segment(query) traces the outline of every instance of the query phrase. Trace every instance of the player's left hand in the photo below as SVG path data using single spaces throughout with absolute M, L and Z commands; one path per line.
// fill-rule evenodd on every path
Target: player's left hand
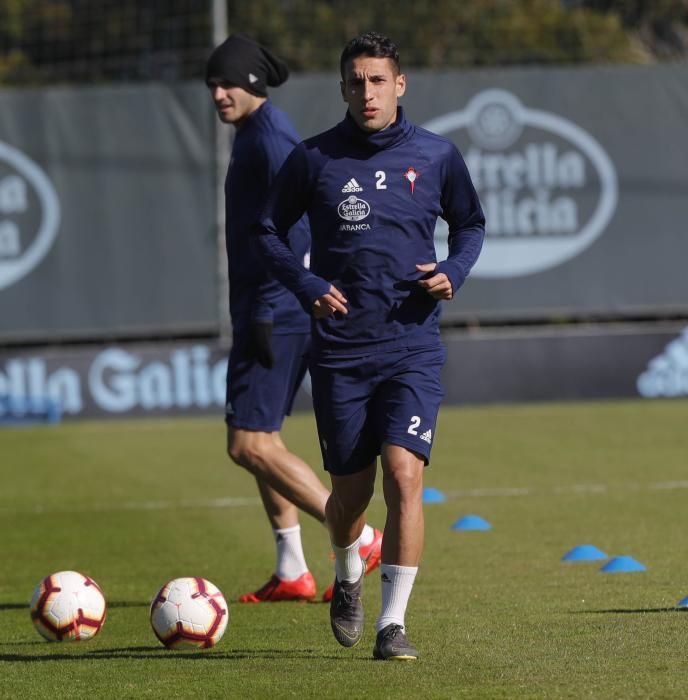
M 418 280 L 418 285 L 429 293 L 434 299 L 441 300 L 451 300 L 453 297 L 453 291 L 451 283 L 448 277 L 443 273 L 439 273 L 429 277 Z M 436 269 L 437 263 L 416 264 L 416 271 L 427 273 Z

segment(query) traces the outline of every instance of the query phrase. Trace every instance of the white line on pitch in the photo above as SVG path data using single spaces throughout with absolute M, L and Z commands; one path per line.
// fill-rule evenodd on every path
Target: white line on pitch
M 212 499 L 199 499 L 132 501 L 84 504 L 80 505 L 72 503 L 67 507 L 60 504 L 49 504 L 30 506 L 25 509 L 0 509 L 0 514 L 26 512 L 37 514 L 67 512 L 106 512 L 158 510 L 227 508 L 260 506 L 263 502 L 257 497 L 225 497 Z M 688 480 L 677 480 L 645 483 L 599 484 L 578 484 L 538 488 L 527 487 L 479 488 L 446 492 L 447 498 L 451 500 L 479 498 L 492 498 L 584 494 L 603 494 L 615 491 L 670 491 L 688 489 Z M 375 495 L 374 500 L 382 500 L 382 495 Z
M 225 498 L 189 500 L 172 500 L 113 502 L 108 503 L 78 504 L 72 504 L 68 507 L 48 505 L 38 505 L 28 509 L 31 513 L 72 512 L 91 512 L 159 510 L 227 508 L 259 505 L 263 502 L 257 497 L 227 497 Z

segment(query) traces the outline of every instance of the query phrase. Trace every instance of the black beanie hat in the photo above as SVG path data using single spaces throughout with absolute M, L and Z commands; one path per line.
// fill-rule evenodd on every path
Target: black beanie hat
M 267 96 L 267 86 L 276 87 L 285 82 L 289 74 L 286 64 L 271 52 L 246 35 L 242 34 L 234 34 L 229 37 L 213 51 L 208 60 L 206 67 L 206 81 L 207 85 L 213 79 L 219 79 L 240 87 L 255 95 L 263 97 Z

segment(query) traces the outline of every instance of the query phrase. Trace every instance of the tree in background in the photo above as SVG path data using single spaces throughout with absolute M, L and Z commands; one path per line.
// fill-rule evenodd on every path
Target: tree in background
M 349 0 L 241 0 L 227 4 L 229 30 L 249 33 L 285 57 L 295 71 L 331 71 L 336 68 L 342 45 L 354 35 L 372 28 L 387 34 L 401 47 L 405 68 L 445 69 L 474 66 L 599 63 L 647 63 L 688 58 L 688 0 L 442 0 L 427 3 L 416 0 L 379 0 L 375 3 L 353 2 Z M 0 83 L 11 84 L 196 79 L 201 75 L 211 42 L 210 0 L 0 0 Z
M 298 0 L 276 3 L 272 0 L 254 0 L 250 3 L 237 3 L 230 8 L 229 21 L 231 29 L 252 33 L 289 59 L 296 70 L 330 70 L 337 65 L 341 48 L 349 38 L 368 29 L 374 29 L 390 36 L 401 49 L 406 67 L 432 68 L 437 69 L 468 66 L 606 62 L 647 62 L 651 57 L 638 50 L 623 28 L 618 16 L 577 7 L 567 8 L 558 0 L 473 0 L 469 2 L 438 0 L 431 4 L 412 1 L 384 0 L 356 7 L 356 12 L 351 12 L 348 0 L 329 2 Z M 276 6 L 289 7 L 289 13 L 274 10 Z M 299 27 L 295 18 L 303 18 L 308 22 Z
M 582 0 L 578 4 L 597 13 L 618 16 L 626 30 L 632 33 L 651 55 L 658 60 L 674 60 L 685 59 L 688 51 L 688 0 Z
M 48 0 L 0 0 L 0 82 L 24 83 L 131 81 L 198 78 L 210 49 L 211 21 L 208 3 L 194 0 Z

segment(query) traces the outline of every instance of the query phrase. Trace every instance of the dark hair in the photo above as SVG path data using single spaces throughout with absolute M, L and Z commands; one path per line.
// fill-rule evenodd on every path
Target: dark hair
M 399 53 L 395 44 L 388 38 L 380 33 L 371 31 L 350 40 L 346 45 L 341 55 L 340 62 L 340 70 L 343 80 L 345 77 L 345 68 L 348 61 L 361 55 L 378 58 L 388 58 L 392 60 L 398 72 L 401 72 L 400 66 Z

